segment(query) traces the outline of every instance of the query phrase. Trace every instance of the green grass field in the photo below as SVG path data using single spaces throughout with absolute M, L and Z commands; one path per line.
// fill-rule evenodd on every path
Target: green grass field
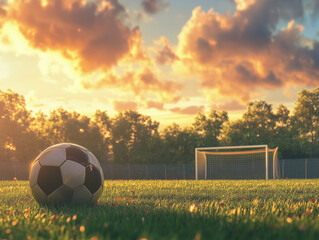
M 105 181 L 105 192 L 96 206 L 61 206 L 57 208 L 40 207 L 33 199 L 27 181 L 0 181 L 0 239 L 130 239 L 265 239 L 319 239 L 319 180 L 274 180 L 266 181 L 262 180 L 240 181 L 141 181 Z

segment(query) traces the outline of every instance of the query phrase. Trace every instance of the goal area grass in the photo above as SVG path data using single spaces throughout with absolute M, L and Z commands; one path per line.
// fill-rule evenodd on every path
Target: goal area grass
M 145 239 L 291 239 L 319 239 L 318 203 L 319 197 L 319 180 L 210 180 L 204 181 L 182 180 L 138 180 L 120 181 L 105 181 L 105 190 L 99 202 L 93 206 L 60 206 L 56 208 L 39 206 L 33 198 L 27 181 L 0 181 L 0 239 Z

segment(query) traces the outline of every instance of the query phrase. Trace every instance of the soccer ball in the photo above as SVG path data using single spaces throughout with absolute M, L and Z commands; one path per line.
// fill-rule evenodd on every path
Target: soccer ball
M 29 176 L 29 181 L 33 196 L 39 204 L 45 204 L 52 205 L 67 203 L 83 204 L 84 203 L 94 203 L 101 197 L 103 190 L 104 177 L 102 169 L 97 159 L 90 151 L 83 147 L 72 143 L 63 143 L 49 147 L 39 154 L 32 164 Z

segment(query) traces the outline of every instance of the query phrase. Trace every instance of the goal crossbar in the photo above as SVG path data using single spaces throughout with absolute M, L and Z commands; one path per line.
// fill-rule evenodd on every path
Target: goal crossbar
M 262 145 L 251 145 L 235 146 L 229 146 L 213 147 L 199 147 L 195 149 L 200 150 L 207 150 L 222 149 L 220 150 L 225 149 L 233 149 L 250 148 L 258 148 L 267 147 L 268 149 L 268 145 L 264 144 Z
M 235 155 L 240 154 L 257 153 L 262 153 L 266 151 L 263 150 L 250 150 L 246 151 L 242 151 L 226 152 L 213 152 L 205 151 L 201 151 L 201 153 L 215 155 Z M 268 148 L 268 152 L 275 152 L 276 150 L 277 149 L 272 149 Z
M 207 179 L 207 155 L 218 155 L 222 156 L 233 155 L 256 154 L 265 153 L 265 177 L 267 181 L 269 178 L 269 153 L 273 154 L 272 155 L 272 174 L 275 179 L 278 174 L 278 169 L 276 168 L 277 160 L 277 154 L 278 148 L 272 149 L 269 148 L 268 145 L 247 145 L 243 146 L 234 146 L 212 147 L 203 147 L 195 148 L 195 180 L 199 179 L 199 173 L 198 175 L 199 168 L 199 164 L 198 155 L 199 153 L 204 155 L 204 162 L 201 162 L 201 168 L 205 168 L 204 178 L 201 179 Z M 243 151 L 238 150 L 243 148 Z M 252 159 L 248 158 L 250 161 Z

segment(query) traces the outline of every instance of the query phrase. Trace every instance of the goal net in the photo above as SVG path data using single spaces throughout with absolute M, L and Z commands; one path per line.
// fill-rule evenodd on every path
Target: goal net
M 240 146 L 218 147 L 195 148 L 195 175 L 196 179 L 276 179 L 280 178 L 279 172 L 279 164 L 277 156 L 278 148 L 272 149 L 268 148 L 268 145 L 253 145 L 249 146 Z

